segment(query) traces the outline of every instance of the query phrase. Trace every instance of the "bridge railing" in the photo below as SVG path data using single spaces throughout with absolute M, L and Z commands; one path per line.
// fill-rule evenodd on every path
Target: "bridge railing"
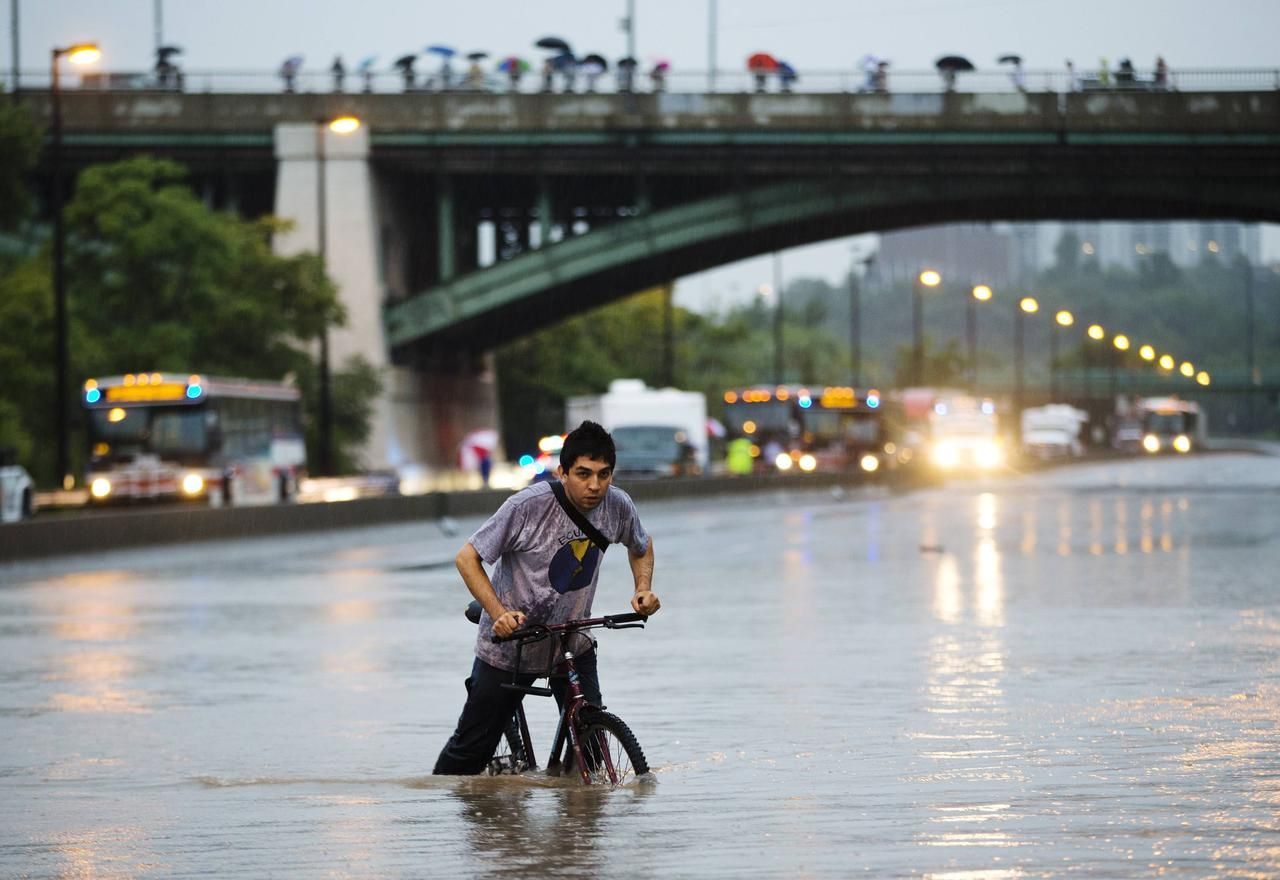
M 1080 71 L 1073 78 L 1064 70 L 1034 70 L 1025 72 L 1025 89 L 1030 92 L 1111 91 L 1259 91 L 1280 89 L 1280 68 L 1219 68 L 1171 71 L 1166 85 L 1157 86 L 1153 70 L 1136 70 L 1131 82 L 1119 80 L 1113 71 L 1103 78 L 1100 71 Z M 99 70 L 64 76 L 63 89 L 116 91 L 179 90 L 191 93 L 267 93 L 284 91 L 284 81 L 277 72 L 234 70 L 186 70 L 162 83 L 152 71 Z M 644 71 L 635 76 L 634 92 L 665 91 L 679 93 L 745 93 L 761 89 L 773 93 L 785 90 L 777 74 L 767 74 L 762 84 L 746 70 L 692 71 L 667 71 L 660 86 Z M 456 74 L 447 89 L 438 71 L 427 71 L 415 77 L 411 91 L 506 92 L 536 93 L 544 90 L 540 75 L 525 75 L 514 89 L 505 75 L 488 73 L 482 83 L 470 84 Z M 856 70 L 803 70 L 787 88 L 796 93 L 856 93 L 876 90 L 866 73 Z M 992 69 L 958 74 L 953 90 L 964 93 L 1010 93 L 1017 89 L 1009 70 Z M 946 84 L 936 70 L 890 71 L 884 86 L 889 93 L 938 93 L 946 90 Z M 406 91 L 405 79 L 397 72 L 381 71 L 366 78 L 349 73 L 344 79 L 344 91 L 392 94 Z M 293 92 L 326 93 L 335 91 L 333 75 L 320 71 L 301 71 L 294 77 Z M 20 72 L 18 85 L 24 89 L 48 89 L 51 83 L 48 70 Z M 602 93 L 617 93 L 618 83 L 613 73 L 606 73 L 593 83 L 592 90 Z M 573 81 L 572 92 L 588 92 L 587 79 L 579 73 Z M 0 87 L 10 92 L 14 75 L 8 70 L 0 72 Z M 565 91 L 565 78 L 559 74 L 553 79 L 552 92 Z

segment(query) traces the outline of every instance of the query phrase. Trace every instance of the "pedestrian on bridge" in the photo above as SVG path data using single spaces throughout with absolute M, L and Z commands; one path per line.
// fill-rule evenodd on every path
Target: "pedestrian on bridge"
M 333 78 L 333 90 L 336 94 L 344 92 L 344 88 L 346 69 L 340 54 L 335 57 L 330 69 L 331 74 Z

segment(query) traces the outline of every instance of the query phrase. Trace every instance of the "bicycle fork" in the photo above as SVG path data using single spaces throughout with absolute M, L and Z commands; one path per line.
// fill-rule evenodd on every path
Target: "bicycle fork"
M 584 757 L 584 745 L 579 735 L 577 722 L 580 711 L 586 703 L 572 653 L 567 650 L 564 655 L 568 681 L 568 695 L 565 708 L 561 714 L 547 768 L 548 774 L 559 775 L 561 770 L 561 755 L 567 738 L 584 785 L 591 783 L 589 766 Z M 595 743 L 591 744 L 600 755 L 607 771 L 611 784 L 617 785 L 617 775 L 603 735 L 597 734 Z

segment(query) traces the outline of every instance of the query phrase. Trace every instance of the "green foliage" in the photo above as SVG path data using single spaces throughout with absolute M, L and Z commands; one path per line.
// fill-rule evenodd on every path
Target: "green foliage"
M 71 381 L 75 388 L 88 376 L 147 371 L 195 372 L 276 380 L 291 374 L 302 379 L 315 371 L 311 348 L 322 328 L 344 320 L 334 287 L 314 254 L 283 257 L 272 252 L 271 239 L 286 226 L 274 217 L 253 221 L 208 209 L 185 184 L 183 167 L 169 161 L 138 158 L 87 168 L 65 210 L 67 236 L 66 263 Z M 33 258 L 18 262 L 0 277 L 0 368 L 7 379 L 0 387 L 0 412 L 19 415 L 4 418 L 0 442 L 17 446 L 40 479 L 51 481 L 54 426 L 54 358 L 50 256 L 47 248 Z M 368 434 L 369 398 L 381 383 L 368 363 L 349 362 L 333 376 L 336 459 L 350 464 L 352 448 Z M 81 443 L 73 438 L 72 451 L 79 455 Z
M 26 215 L 30 201 L 26 187 L 26 175 L 35 167 L 40 146 L 40 133 L 23 107 L 6 99 L 0 105 L 0 230 L 11 229 Z
M 357 355 L 347 358 L 331 376 L 331 395 L 333 428 L 334 472 L 338 474 L 355 473 L 364 467 L 355 454 L 369 437 L 373 403 L 382 390 L 382 380 L 378 370 L 363 357 Z M 303 396 L 303 407 L 306 418 L 305 435 L 308 458 L 314 472 L 320 461 L 319 445 L 320 427 L 319 419 L 320 403 L 318 366 L 310 361 L 296 376 Z

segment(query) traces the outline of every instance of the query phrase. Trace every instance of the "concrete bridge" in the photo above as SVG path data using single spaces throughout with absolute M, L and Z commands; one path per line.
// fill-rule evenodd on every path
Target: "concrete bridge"
M 329 269 L 341 288 L 351 323 L 331 341 L 335 362 L 357 351 L 387 370 L 388 388 L 367 454 L 368 465 L 450 464 L 457 441 L 470 427 L 496 423 L 487 355 L 496 345 L 578 312 L 686 274 L 777 249 L 860 232 L 958 220 L 1225 218 L 1276 222 L 1280 208 L 1280 92 L 909 94 L 644 94 L 583 95 L 446 93 L 254 95 L 68 91 L 63 94 L 65 156 L 73 167 L 147 151 L 184 161 L 208 203 L 253 215 L 271 212 L 297 220 L 296 230 L 277 245 L 283 252 L 317 248 L 318 145 L 324 145 Z M 352 113 L 365 123 L 354 136 L 317 135 L 321 120 Z M 37 115 L 49 114 L 48 94 L 25 93 Z

